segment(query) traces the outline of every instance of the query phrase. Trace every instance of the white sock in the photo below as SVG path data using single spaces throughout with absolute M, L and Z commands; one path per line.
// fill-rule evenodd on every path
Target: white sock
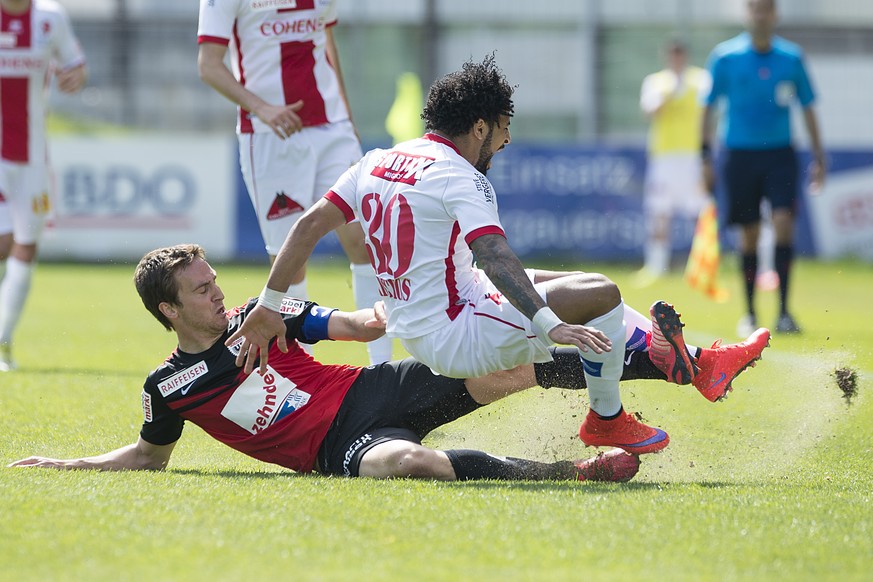
M 34 264 L 21 261 L 13 257 L 9 257 L 6 262 L 6 271 L 0 284 L 0 343 L 11 343 L 14 330 L 20 318 L 31 286 Z
M 645 254 L 645 266 L 651 273 L 659 275 L 669 272 L 671 248 L 668 242 L 657 240 L 651 240 L 646 243 L 644 254 Z
M 306 301 L 308 298 L 306 277 L 305 276 L 301 282 L 290 285 L 287 290 L 287 296 Z M 309 354 L 313 356 L 313 346 L 309 344 L 300 343 L 301 348 Z
M 611 416 L 617 414 L 621 408 L 621 399 L 619 389 L 619 381 L 623 372 L 624 358 L 624 351 L 621 343 L 625 337 L 624 307 L 623 302 L 606 314 L 589 321 L 584 325 L 596 328 L 602 332 L 612 341 L 613 347 L 611 351 L 598 354 L 590 349 L 586 352 L 580 352 L 589 394 L 590 407 L 596 413 L 602 416 Z
M 358 309 L 372 308 L 375 303 L 382 299 L 379 293 L 379 289 L 374 270 L 370 264 L 357 264 L 351 263 L 350 267 L 352 274 L 352 284 L 355 303 Z M 367 343 L 367 349 L 371 366 L 392 360 L 392 339 L 386 335 L 376 340 Z

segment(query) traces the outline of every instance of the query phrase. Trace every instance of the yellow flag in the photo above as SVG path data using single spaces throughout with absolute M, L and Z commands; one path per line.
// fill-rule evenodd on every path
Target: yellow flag
M 392 136 L 394 144 L 422 136 L 424 132 L 424 123 L 420 116 L 423 108 L 422 87 L 418 76 L 412 72 L 404 72 L 396 79 L 396 95 L 394 103 L 390 109 L 385 122 L 386 131 Z
M 715 203 L 711 200 L 704 208 L 699 215 L 685 272 L 685 278 L 691 287 L 702 292 L 712 299 L 719 302 L 727 301 L 729 295 L 728 291 L 720 287 L 717 281 L 720 257 L 720 246 L 718 232 L 718 222 Z

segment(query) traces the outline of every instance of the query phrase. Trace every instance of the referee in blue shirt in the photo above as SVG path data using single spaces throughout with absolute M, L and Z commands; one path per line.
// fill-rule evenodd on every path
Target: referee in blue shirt
M 815 96 L 805 65 L 801 47 L 773 34 L 776 19 L 776 0 L 747 0 L 747 31 L 716 46 L 710 54 L 707 66 L 712 77 L 712 89 L 705 102 L 702 149 L 704 179 L 710 192 L 714 192 L 715 174 L 712 162 L 712 142 L 716 124 L 714 111 L 721 105 L 723 113 L 721 132 L 724 148 L 722 175 L 728 201 L 728 223 L 740 226 L 739 250 L 741 254 L 748 310 L 738 326 L 738 333 L 744 336 L 757 327 L 754 303 L 755 284 L 758 265 L 757 247 L 760 230 L 760 206 L 764 197 L 770 201 L 775 235 L 774 266 L 779 277 L 780 313 L 776 326 L 776 332 L 797 333 L 801 331 L 788 309 L 787 300 L 794 249 L 794 218 L 799 189 L 799 170 L 797 156 L 792 144 L 790 122 L 790 107 L 794 103 L 801 105 L 814 159 L 810 168 L 811 191 L 819 191 L 825 179 L 826 165 L 813 104 Z

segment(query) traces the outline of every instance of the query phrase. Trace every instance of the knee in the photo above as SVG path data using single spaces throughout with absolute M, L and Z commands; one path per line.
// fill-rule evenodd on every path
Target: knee
M 599 273 L 593 273 L 592 289 L 595 293 L 594 294 L 605 313 L 619 304 L 621 300 L 621 293 L 617 284 L 606 276 Z
M 398 452 L 390 462 L 391 476 L 404 478 L 408 477 L 415 478 L 436 478 L 441 476 L 438 469 L 439 461 L 436 451 L 422 447 L 409 447 L 408 449 Z
M 446 474 L 447 459 L 441 457 L 439 452 L 413 443 L 407 443 L 406 445 L 397 447 L 381 458 L 379 463 L 379 467 L 371 466 L 361 472 L 362 476 L 368 476 L 380 478 L 420 478 L 443 479 L 450 478 Z

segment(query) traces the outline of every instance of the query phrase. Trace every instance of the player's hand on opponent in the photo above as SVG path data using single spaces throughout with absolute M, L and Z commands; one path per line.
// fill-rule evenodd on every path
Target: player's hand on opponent
M 244 366 L 245 373 L 249 374 L 254 370 L 256 362 L 260 359 L 259 374 L 264 375 L 267 369 L 269 343 L 273 338 L 277 338 L 277 345 L 283 353 L 287 353 L 288 349 L 285 334 L 286 330 L 281 314 L 257 304 L 248 314 L 242 325 L 224 344 L 230 348 L 238 339 L 244 338 L 235 361 L 238 367 Z
M 574 345 L 583 352 L 588 352 L 589 349 L 598 354 L 605 352 L 611 351 L 612 343 L 606 335 L 596 328 L 575 324 L 561 323 L 550 330 L 548 334 L 550 339 L 557 344 Z
M 294 103 L 287 105 L 278 105 L 265 104 L 257 109 L 255 113 L 260 120 L 269 126 L 276 135 L 281 139 L 285 139 L 302 129 L 302 122 L 297 112 L 303 107 L 303 100 L 299 100 Z
M 373 318 L 364 322 L 365 327 L 385 330 L 387 325 L 387 312 L 383 301 L 377 301 L 374 305 L 373 309 L 374 311 Z

